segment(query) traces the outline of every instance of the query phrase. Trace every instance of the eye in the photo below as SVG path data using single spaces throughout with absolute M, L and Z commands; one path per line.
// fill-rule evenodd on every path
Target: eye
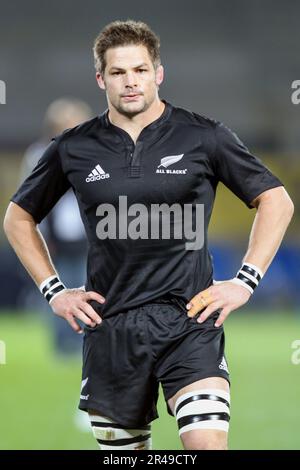
M 141 72 L 145 72 L 148 70 L 144 69 L 138 69 L 138 72 L 143 73 Z

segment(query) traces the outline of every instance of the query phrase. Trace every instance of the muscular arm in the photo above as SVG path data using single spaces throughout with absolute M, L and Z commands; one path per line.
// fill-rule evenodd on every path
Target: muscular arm
M 34 220 L 31 215 L 16 204 L 11 202 L 8 207 L 4 221 L 4 230 L 10 243 L 23 265 L 37 285 L 38 287 L 41 283 L 41 282 L 50 276 L 56 274 L 46 243 Z
M 251 231 L 248 248 L 243 260 L 258 267 L 264 274 L 272 261 L 279 247 L 293 214 L 294 208 L 293 204 L 286 190 L 282 187 L 276 187 L 262 193 L 252 201 L 252 204 L 257 210 Z M 209 315 L 221 307 L 222 311 L 214 326 L 220 326 L 224 321 L 231 311 L 235 310 L 247 302 L 251 294 L 246 288 L 228 281 L 223 281 L 206 289 L 204 294 L 210 298 L 209 304 L 201 314 L 197 320 L 200 324 L 207 319 Z M 201 296 L 203 296 L 204 290 L 192 298 L 187 306 L 188 312 L 188 316 L 193 317 L 201 310 Z
M 294 208 L 293 204 L 286 190 L 282 187 L 278 187 L 273 189 L 266 191 L 257 197 L 251 204 L 257 208 L 257 212 L 252 226 L 248 248 L 243 261 L 251 263 L 259 267 L 265 273 L 272 261 L 279 247 L 293 214 Z
M 11 202 L 8 207 L 4 221 L 4 230 L 11 245 L 25 268 L 38 286 L 46 279 L 52 275 L 57 274 L 51 259 L 47 246 L 43 237 L 38 228 L 36 223 L 30 214 L 15 203 Z M 86 324 L 90 326 L 94 326 L 102 321 L 94 309 L 89 305 L 88 301 L 94 300 L 102 304 L 105 299 L 99 294 L 95 292 L 85 292 L 79 289 L 66 289 L 50 303 L 54 313 L 68 321 L 70 325 L 76 332 L 81 333 L 82 330 L 74 317 L 79 319 Z

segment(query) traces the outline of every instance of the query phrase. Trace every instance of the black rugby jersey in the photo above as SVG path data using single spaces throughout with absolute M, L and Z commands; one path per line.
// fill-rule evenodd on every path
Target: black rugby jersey
M 11 200 L 30 213 L 39 224 L 70 186 L 75 194 L 86 231 L 89 246 L 86 289 L 98 292 L 107 299 L 103 306 L 92 302 L 93 306 L 104 318 L 156 299 L 170 296 L 185 303 L 212 283 L 213 269 L 207 245 L 207 231 L 214 201 L 217 184 L 220 180 L 249 207 L 252 200 L 264 191 L 283 184 L 268 170 L 259 159 L 252 155 L 235 134 L 221 123 L 186 110 L 175 107 L 164 101 L 165 109 L 159 118 L 143 129 L 135 144 L 127 132 L 111 123 L 108 117 L 108 111 L 54 138 L 31 174 L 24 182 Z M 187 237 L 183 229 L 181 238 L 171 231 L 169 235 L 152 235 L 151 224 L 158 214 L 151 209 L 163 205 L 168 208 L 175 204 L 184 211 L 184 206 L 191 207 L 192 223 L 195 229 L 197 205 L 203 204 L 204 212 L 203 242 L 200 249 L 186 249 Z M 175 217 L 172 212 L 169 221 L 171 229 L 175 227 Z M 105 227 L 110 235 L 104 238 Z M 109 224 L 104 227 L 109 215 Z M 124 224 L 128 226 L 128 233 L 124 228 Z

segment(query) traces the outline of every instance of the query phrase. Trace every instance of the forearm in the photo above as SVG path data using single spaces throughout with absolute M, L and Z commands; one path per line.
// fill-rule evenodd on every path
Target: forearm
M 4 230 L 11 245 L 23 265 L 37 285 L 39 286 L 41 282 L 50 276 L 56 274 L 46 243 L 41 233 L 30 215 L 14 204 L 9 206 L 4 223 Z
M 265 273 L 272 261 L 280 245 L 284 235 L 293 215 L 293 205 L 286 191 L 282 188 L 276 188 L 265 193 L 261 199 L 257 203 L 257 212 L 251 230 L 248 248 L 243 260 L 243 262 L 248 262 L 258 267 Z
M 10 202 L 4 221 L 4 230 L 9 241 L 23 265 L 38 286 L 49 277 L 56 274 L 47 246 L 31 215 L 16 204 Z M 48 300 L 50 291 L 48 288 L 45 298 L 49 301 L 54 313 L 68 321 L 71 327 L 78 333 L 82 333 L 82 327 L 77 323 L 76 318 L 80 320 L 87 325 L 93 327 L 97 324 L 101 324 L 101 319 L 97 312 L 93 309 L 89 303 L 92 299 L 103 305 L 105 298 L 98 293 L 92 291 L 86 292 L 81 289 L 62 289 Z
M 247 262 L 259 268 L 264 274 L 274 257 L 279 247 L 293 214 L 293 204 L 287 193 L 282 186 L 267 191 L 262 194 L 251 203 L 258 208 L 251 231 L 248 249 L 244 257 L 243 262 Z M 195 295 L 187 304 L 188 314 L 189 317 L 194 317 L 198 312 L 203 311 L 197 320 L 200 324 L 207 319 L 209 315 L 221 308 L 221 312 L 215 324 L 216 327 L 221 326 L 231 311 L 235 310 L 243 305 L 249 300 L 251 293 L 251 288 L 249 294 L 249 285 L 252 287 L 252 293 L 255 286 L 251 286 L 246 279 L 236 278 L 227 281 L 220 281 Z M 242 271 L 244 278 L 246 273 Z M 242 283 L 233 281 L 240 281 L 241 279 Z

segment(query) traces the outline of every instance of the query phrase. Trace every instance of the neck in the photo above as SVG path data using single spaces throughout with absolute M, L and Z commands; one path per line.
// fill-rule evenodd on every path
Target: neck
M 109 112 L 108 116 L 110 121 L 112 124 L 121 128 L 127 132 L 132 138 L 136 142 L 137 139 L 142 129 L 160 117 L 164 110 L 165 105 L 159 98 L 154 101 L 146 111 L 137 114 L 131 117 L 124 115 L 120 113 L 114 108 L 109 104 Z

